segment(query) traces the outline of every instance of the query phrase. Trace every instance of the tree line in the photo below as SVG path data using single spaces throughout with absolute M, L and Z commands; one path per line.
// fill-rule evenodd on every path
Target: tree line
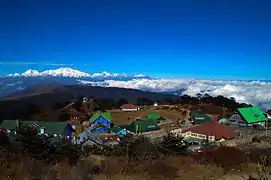
M 220 95 L 215 97 L 211 96 L 207 94 L 197 94 L 197 96 L 182 95 L 179 99 L 166 98 L 162 100 L 158 101 L 154 101 L 154 100 L 144 97 L 140 98 L 137 99 L 136 105 L 142 106 L 146 105 L 147 106 L 152 105 L 155 103 L 153 102 L 158 102 L 158 104 L 165 104 L 172 105 L 183 104 L 181 105 L 189 104 L 193 104 L 195 105 L 201 103 L 213 104 L 219 106 L 221 106 L 232 109 L 236 109 L 242 107 L 247 107 L 252 106 L 251 104 L 241 103 L 237 102 L 233 97 L 228 98 Z M 129 103 L 127 99 L 123 98 L 122 98 L 117 101 L 115 101 L 112 99 L 97 99 L 97 101 L 99 105 L 102 109 L 110 109 L 119 108 L 121 105 Z
M 189 104 L 196 105 L 200 103 L 214 104 L 215 105 L 233 109 L 233 110 L 242 107 L 247 107 L 253 105 L 242 103 L 237 102 L 233 97 L 228 98 L 220 95 L 215 97 L 211 96 L 207 94 L 197 94 L 197 96 L 182 95 L 178 99 L 166 98 L 159 101 L 155 101 L 149 98 L 145 97 L 141 97 L 137 99 L 135 104 L 141 106 L 146 106 L 153 105 L 154 102 L 158 102 L 158 104 L 165 104 L 172 105 L 183 104 L 181 105 Z M 0 119 L 30 119 L 32 115 L 37 114 L 43 114 L 45 115 L 51 111 L 58 110 L 62 108 L 71 102 L 62 103 L 54 102 L 52 107 L 47 109 L 43 109 L 37 105 L 29 103 L 22 107 L 11 108 L 2 112 L 0 108 Z M 102 98 L 94 100 L 97 105 L 95 110 L 101 110 L 103 111 L 113 109 L 120 108 L 121 105 L 131 103 L 133 103 L 124 98 L 120 98 L 119 100 L 115 100 L 112 98 Z M 81 106 L 83 97 L 79 97 L 75 103 L 78 110 Z

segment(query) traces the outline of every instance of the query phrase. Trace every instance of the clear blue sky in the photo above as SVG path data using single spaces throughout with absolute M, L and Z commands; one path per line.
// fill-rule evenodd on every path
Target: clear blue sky
M 69 66 L 89 73 L 102 71 L 128 73 L 143 73 L 154 76 L 171 77 L 222 78 L 271 79 L 271 16 L 271 1 L 255 0 L 162 0 L 75 0 L 8 0 L 0 2 L 0 74 L 15 72 L 21 72 L 29 68 L 40 70 L 59 68 L 63 66 L 49 66 L 48 63 L 61 64 L 74 64 L 74 66 Z M 27 61 L 28 65 L 20 64 Z M 11 64 L 17 61 L 17 65 Z

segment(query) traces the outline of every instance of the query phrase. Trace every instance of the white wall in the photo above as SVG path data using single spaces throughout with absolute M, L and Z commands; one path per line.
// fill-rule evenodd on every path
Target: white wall
M 138 111 L 138 108 L 133 108 L 135 109 L 120 109 L 123 111 Z
M 208 138 L 206 136 L 207 135 L 202 134 L 194 133 L 190 131 L 183 133 L 182 134 L 182 130 L 180 127 L 179 129 L 171 130 L 171 133 L 178 135 L 180 135 L 184 137 L 185 138 L 193 137 L 194 138 L 200 139 L 204 139 Z M 215 140 L 215 136 L 209 136 L 208 139 L 211 141 L 214 141 Z

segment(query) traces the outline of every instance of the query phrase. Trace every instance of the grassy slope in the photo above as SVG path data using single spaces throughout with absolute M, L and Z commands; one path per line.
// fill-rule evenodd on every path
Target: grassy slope
M 171 120 L 174 122 L 178 122 L 180 117 L 181 119 L 182 117 L 182 116 L 180 112 L 171 110 L 152 108 L 147 108 L 149 109 L 145 109 L 134 112 L 122 112 L 119 110 L 114 110 L 108 111 L 112 113 L 111 114 L 113 123 L 118 124 L 122 124 L 131 122 L 135 119 L 139 117 L 139 118 L 144 119 L 149 112 L 156 112 L 160 114 L 161 116 Z

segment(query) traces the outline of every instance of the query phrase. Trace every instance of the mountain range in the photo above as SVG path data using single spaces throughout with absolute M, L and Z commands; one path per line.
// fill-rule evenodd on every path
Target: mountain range
M 271 81 L 265 80 L 266 81 L 254 80 L 203 80 L 180 78 L 173 78 L 169 79 L 161 78 L 154 78 L 144 74 L 138 74 L 132 75 L 112 73 L 105 72 L 92 74 L 69 68 L 60 68 L 57 69 L 40 72 L 36 70 L 30 69 L 20 74 L 20 73 L 9 74 L 5 76 L 0 76 L 0 99 L 13 96 L 19 93 L 24 93 L 28 88 L 33 87 L 42 86 L 42 87 L 55 85 L 58 86 L 69 86 L 77 85 L 90 86 L 115 87 L 133 89 L 154 92 L 160 92 L 169 94 L 180 95 L 186 94 L 191 96 L 195 96 L 206 93 L 212 96 L 216 96 L 221 95 L 227 97 L 233 97 L 237 102 L 252 104 L 260 107 L 264 109 L 271 109 Z
M 61 77 L 80 78 L 84 77 L 91 78 L 134 78 L 147 78 L 147 76 L 143 74 L 138 74 L 130 76 L 126 74 L 122 74 L 112 73 L 112 74 L 107 72 L 97 73 L 91 74 L 83 72 L 70 68 L 58 68 L 60 69 L 52 70 L 48 70 L 41 72 L 31 69 L 27 70 L 23 73 L 19 74 L 20 73 L 9 74 L 6 76 L 11 77 L 54 77 Z
M 132 75 L 112 73 L 105 72 L 99 73 L 90 74 L 73 69 L 69 68 L 61 68 L 54 70 L 48 70 L 41 72 L 31 69 L 27 70 L 19 75 L 19 73 L 9 74 L 5 76 L 0 76 L 0 99 L 5 97 L 21 91 L 25 89 L 33 86 L 56 85 L 83 85 L 87 84 L 91 86 L 94 85 L 107 86 L 103 82 L 106 80 L 111 80 L 126 81 L 136 79 L 152 79 L 144 74 L 138 74 Z

